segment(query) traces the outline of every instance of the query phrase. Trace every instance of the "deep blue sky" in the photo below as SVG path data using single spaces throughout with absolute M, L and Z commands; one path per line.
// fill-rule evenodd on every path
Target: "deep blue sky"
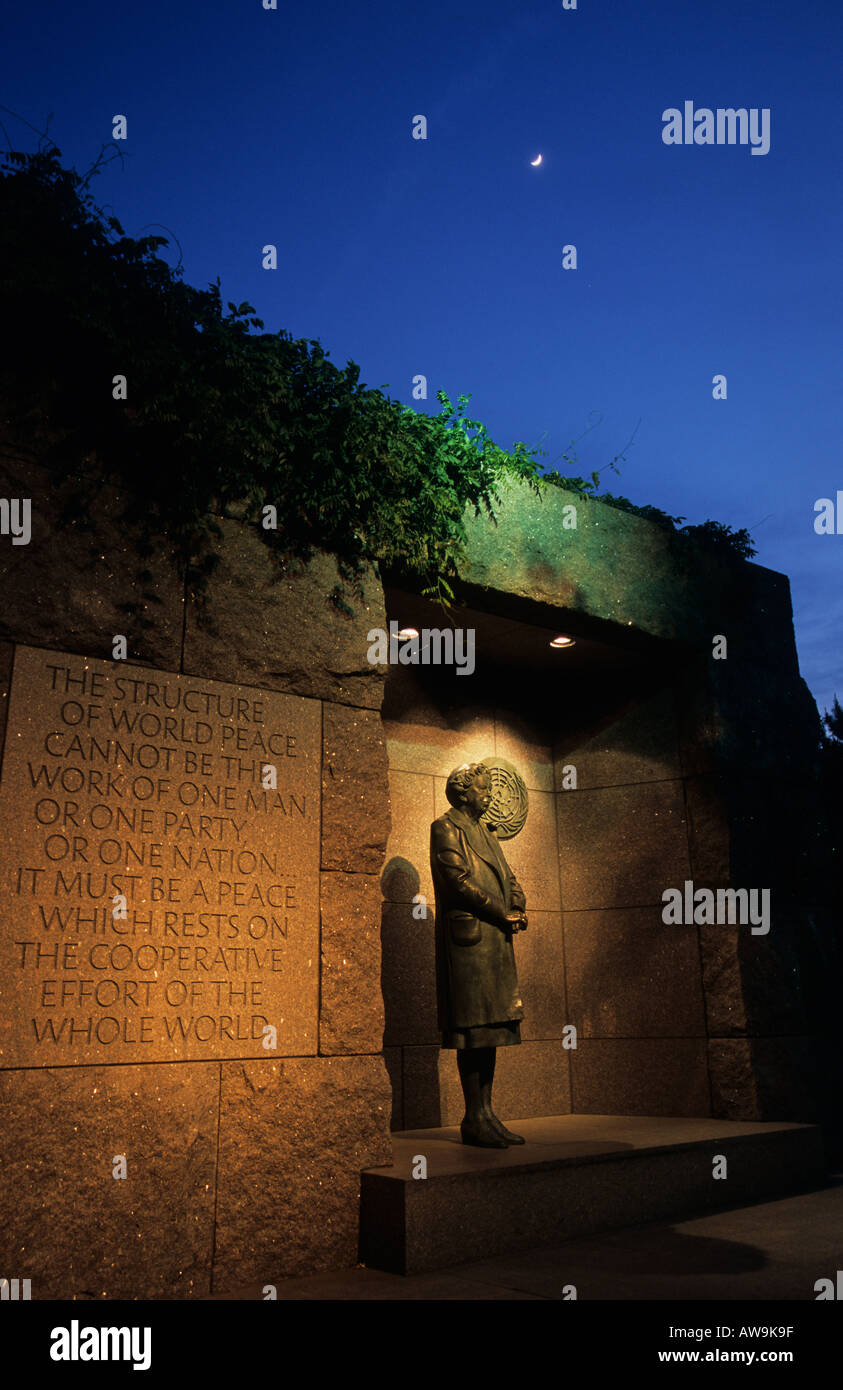
M 51 133 L 67 161 L 88 169 L 119 112 L 128 116 L 125 166 L 113 165 L 94 185 L 98 202 L 110 204 L 131 236 L 164 223 L 180 240 L 186 280 L 203 286 L 220 274 L 224 298 L 254 303 L 267 328 L 321 340 L 335 362 L 358 361 L 364 380 L 411 404 L 412 376 L 428 377 L 430 410 L 436 388 L 472 394 L 470 411 L 501 445 L 542 442 L 550 462 L 594 421 L 601 421 L 578 445 L 580 473 L 604 467 L 640 425 L 620 478 L 603 473 L 608 488 L 698 522 L 708 517 L 752 529 L 760 562 L 791 576 L 802 670 L 822 709 L 843 693 L 843 537 L 814 534 L 814 501 L 841 489 L 841 75 L 843 11 L 838 0 L 578 0 L 577 11 L 564 11 L 560 0 L 402 5 L 390 0 L 262 7 L 261 0 L 57 2 L 6 11 L 0 67 L 0 102 L 41 129 L 52 111 Z M 698 107 L 770 107 L 771 151 L 753 157 L 748 146 L 674 147 L 662 143 L 662 111 L 690 100 Z M 31 149 L 34 136 L 2 111 L 13 146 Z M 260 250 L 266 242 L 278 245 L 279 270 L 262 271 Z M 411 139 L 412 116 L 427 115 L 428 140 Z M 728 400 L 711 399 L 715 372 L 728 377 Z M 562 246 L 577 245 L 578 270 L 562 269 Z

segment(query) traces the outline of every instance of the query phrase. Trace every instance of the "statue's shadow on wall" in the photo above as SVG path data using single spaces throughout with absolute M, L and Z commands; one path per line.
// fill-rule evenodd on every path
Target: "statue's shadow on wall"
M 392 1129 L 436 1128 L 442 1124 L 439 1073 L 440 1036 L 437 1021 L 434 920 L 432 903 L 413 903 L 420 892 L 420 875 L 413 863 L 397 855 L 386 863 L 380 880 L 383 895 L 381 937 L 382 951 L 381 980 L 385 1011 L 384 1054 L 393 1089 Z

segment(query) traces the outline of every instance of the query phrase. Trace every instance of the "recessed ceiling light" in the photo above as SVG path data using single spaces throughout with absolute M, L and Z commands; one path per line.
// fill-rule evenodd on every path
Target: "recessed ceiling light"
M 566 648 L 575 645 L 575 639 L 567 635 L 559 635 L 550 641 L 549 645 L 554 648 Z

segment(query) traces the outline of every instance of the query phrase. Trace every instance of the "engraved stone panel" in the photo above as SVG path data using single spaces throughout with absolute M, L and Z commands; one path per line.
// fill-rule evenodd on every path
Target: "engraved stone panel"
M 321 710 L 316 700 L 21 646 L 15 654 L 0 798 L 0 1067 L 240 1058 L 317 1052 Z

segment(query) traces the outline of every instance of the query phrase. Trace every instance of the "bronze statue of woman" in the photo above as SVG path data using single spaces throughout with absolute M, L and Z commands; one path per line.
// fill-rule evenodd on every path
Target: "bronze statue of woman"
M 526 898 L 505 860 L 499 842 L 482 821 L 491 801 L 492 787 L 488 768 L 483 763 L 465 764 L 451 772 L 445 788 L 451 809 L 432 823 L 430 856 L 435 893 L 436 960 L 439 1019 L 443 1048 L 455 1050 L 466 1105 L 460 1133 L 464 1144 L 503 1149 L 526 1141 L 507 1129 L 493 1112 L 491 1096 L 497 1047 L 520 1044 L 520 1021 L 524 1015 L 516 974 L 513 933 L 527 928 Z

